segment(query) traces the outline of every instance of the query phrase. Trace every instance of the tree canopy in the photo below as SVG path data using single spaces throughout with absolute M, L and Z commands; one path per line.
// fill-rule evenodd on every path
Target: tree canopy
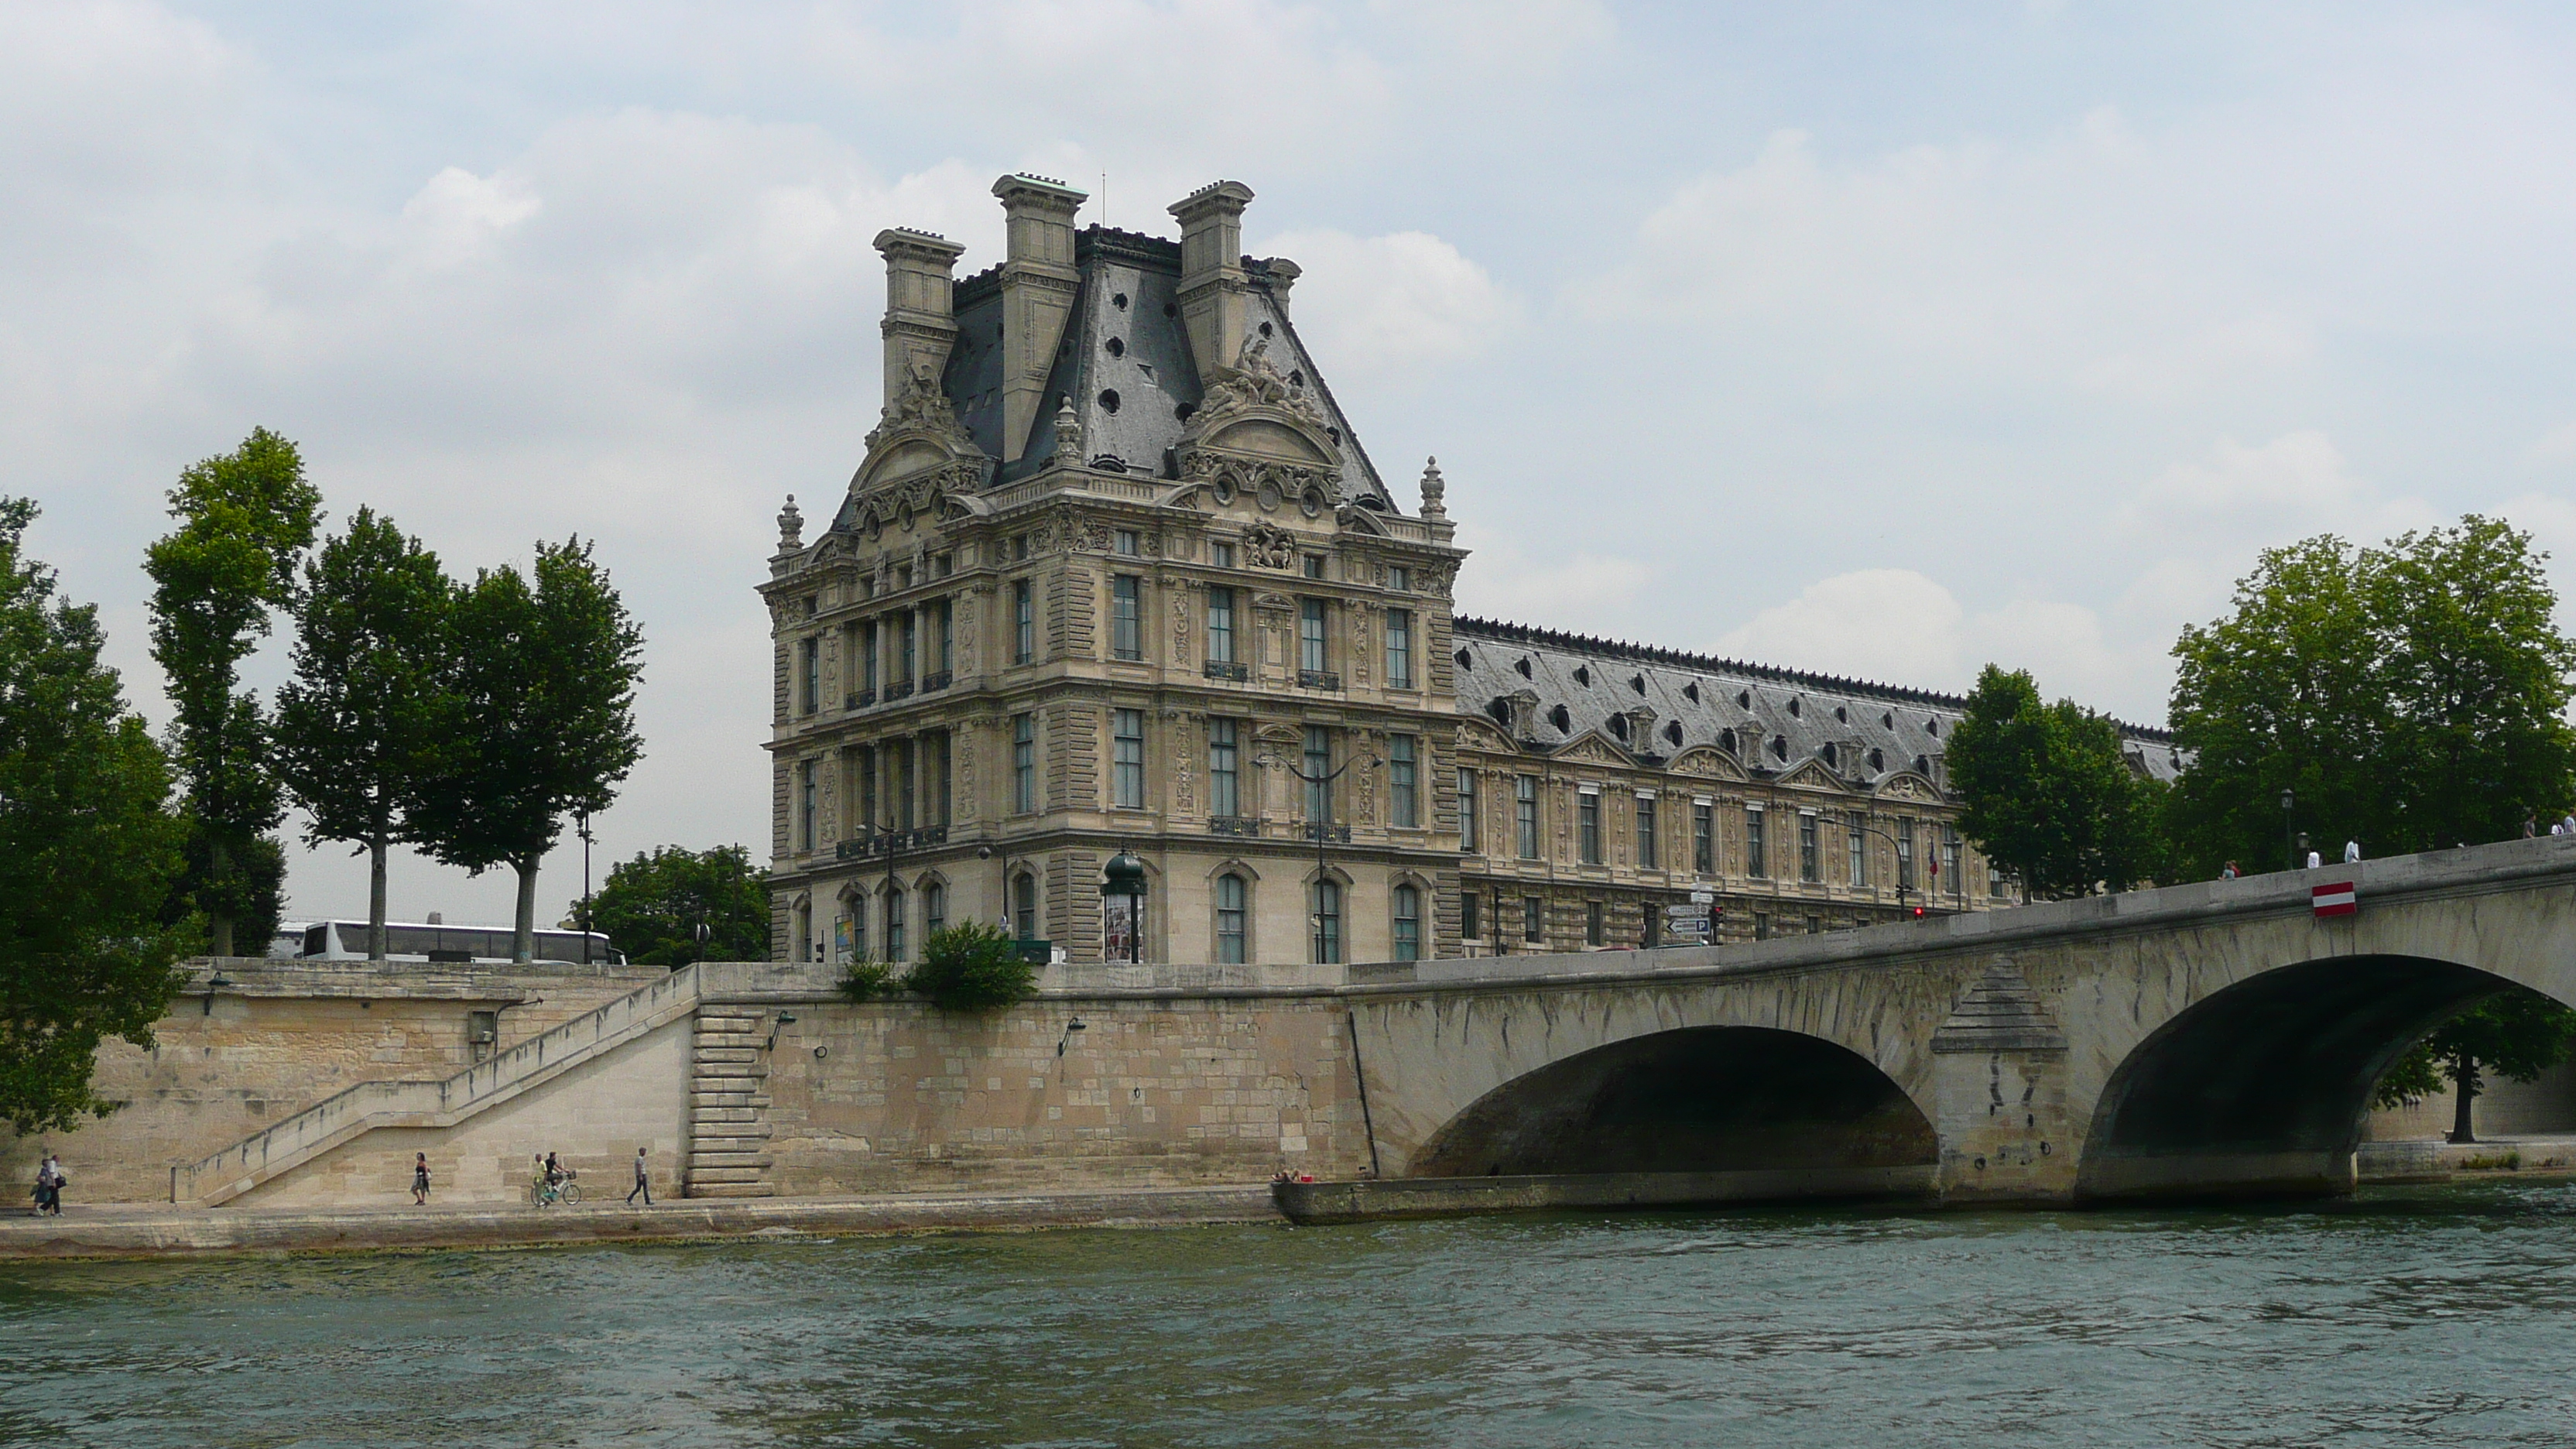
M 2482 1001 L 2454 1017 L 2403 1056 L 2382 1077 L 2375 1091 L 2376 1104 L 2385 1107 L 2416 1103 L 2438 1092 L 2446 1079 L 2455 1089 L 2453 1141 L 2473 1142 L 2473 1104 L 2491 1074 L 2527 1083 L 2567 1058 L 2576 1041 L 2576 1011 L 2538 992 L 2516 985 Z
M 766 878 L 741 845 L 726 845 L 699 852 L 669 845 L 615 865 L 592 900 L 591 923 L 633 962 L 680 967 L 701 960 L 768 960 L 771 953 L 771 916 Z M 712 939 L 703 947 L 694 939 L 697 925 L 708 925 Z M 577 922 L 581 903 L 574 901 L 571 918 Z
M 1989 858 L 2016 873 L 2032 899 L 2051 899 L 2125 888 L 2156 876 L 2162 854 L 2161 785 L 2129 767 L 2115 722 L 2068 701 L 2044 705 L 2031 674 L 1987 665 L 1960 721 L 1954 728 L 1946 756 L 1950 780 L 1963 799 L 1961 830 Z
M 2576 648 L 2551 622 L 2556 600 L 2528 534 L 2472 514 L 2453 527 L 2408 533 L 2377 549 L 2358 549 L 2329 534 L 2265 552 L 2236 589 L 2231 615 L 2181 634 L 2170 715 L 2177 742 L 2195 758 L 2176 786 L 2170 825 L 2185 869 L 2211 875 L 2227 860 L 2284 863 L 2282 791 L 2293 794 L 2292 825 L 2326 845 L 2356 838 L 2374 856 L 2510 838 L 2529 812 L 2558 810 L 2576 795 L 2576 733 L 2565 721 Z
M 293 652 L 293 677 L 279 691 L 277 733 L 279 773 L 308 817 L 307 839 L 352 842 L 371 855 L 370 959 L 382 959 L 387 851 L 391 844 L 429 839 L 421 786 L 436 776 L 454 741 L 455 711 L 449 689 L 448 616 L 455 591 L 431 552 L 364 507 L 342 535 L 328 540 L 307 567 L 297 602 L 298 637 Z
M 159 916 L 180 870 L 186 823 L 171 807 L 172 773 L 166 756 L 122 699 L 117 674 L 99 663 L 103 639 L 93 608 L 59 601 L 53 571 L 24 556 L 24 533 L 38 510 L 26 499 L 0 499 L 0 1114 L 22 1131 L 68 1127 L 82 1116 L 107 1109 L 91 1088 L 95 1051 L 110 1036 L 146 1047 L 184 977 L 173 968 L 198 932 L 197 923 L 167 924 Z
M 239 665 L 270 631 L 272 612 L 290 605 L 297 566 L 310 545 L 319 519 L 320 493 L 307 482 L 295 444 L 262 428 L 233 451 L 187 467 L 167 498 L 178 528 L 149 547 L 145 567 L 153 582 L 151 644 L 174 707 L 170 749 L 186 787 L 191 829 L 183 891 L 189 905 L 205 914 L 217 955 L 232 955 L 237 922 L 263 951 L 279 911 L 279 891 L 258 864 L 275 851 L 260 844 L 282 819 L 283 796 L 270 764 L 270 723 L 256 696 L 239 688 Z
M 642 637 L 588 546 L 577 539 L 537 548 L 534 587 L 513 567 L 485 571 L 454 601 L 449 632 L 453 726 L 441 765 L 422 786 L 425 842 L 437 859 L 476 872 L 506 864 L 518 873 L 516 956 L 525 961 L 531 950 L 538 865 L 559 836 L 566 816 L 604 811 L 643 752 L 632 709 L 641 671 Z

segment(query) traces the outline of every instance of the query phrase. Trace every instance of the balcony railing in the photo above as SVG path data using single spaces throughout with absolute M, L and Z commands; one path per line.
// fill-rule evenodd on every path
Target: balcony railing
M 1256 817 L 1217 816 L 1209 818 L 1209 830 L 1214 835 L 1245 837 L 1258 837 L 1261 832 L 1261 821 Z
M 1326 842 L 1348 844 L 1352 838 L 1351 828 L 1346 825 L 1320 825 L 1309 822 L 1300 829 L 1300 838 L 1309 841 L 1317 840 L 1319 831 Z
M 915 687 L 911 681 L 896 681 L 888 683 L 882 693 L 886 702 L 890 703 L 912 696 Z
M 853 711 L 872 706 L 876 701 L 876 692 L 873 688 L 850 691 L 845 697 L 844 711 Z
M 945 843 L 949 831 L 945 825 L 890 831 L 877 831 L 865 836 L 839 842 L 835 849 L 836 859 L 865 859 L 934 848 Z
M 1300 688 L 1339 692 L 1342 686 L 1338 672 L 1301 669 L 1298 673 L 1298 684 Z
M 926 693 L 949 688 L 953 681 L 953 672 L 942 670 L 924 676 L 919 685 L 920 691 Z
M 1238 682 L 1248 681 L 1248 667 L 1244 663 L 1232 662 L 1207 661 L 1202 668 L 1206 678 Z

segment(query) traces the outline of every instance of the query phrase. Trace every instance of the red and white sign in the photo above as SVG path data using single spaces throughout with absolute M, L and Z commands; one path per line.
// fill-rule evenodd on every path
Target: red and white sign
M 2315 918 L 2323 918 L 2354 915 L 2357 911 L 2357 898 L 2355 885 L 2350 882 L 2315 886 L 2312 890 L 2312 901 Z

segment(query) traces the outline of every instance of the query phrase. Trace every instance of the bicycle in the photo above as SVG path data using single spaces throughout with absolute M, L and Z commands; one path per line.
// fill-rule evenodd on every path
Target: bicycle
M 531 1205 L 541 1208 L 557 1205 L 577 1205 L 581 1200 L 581 1190 L 573 1180 L 578 1175 L 574 1170 L 564 1169 L 562 1182 L 549 1184 L 541 1179 L 531 1185 Z

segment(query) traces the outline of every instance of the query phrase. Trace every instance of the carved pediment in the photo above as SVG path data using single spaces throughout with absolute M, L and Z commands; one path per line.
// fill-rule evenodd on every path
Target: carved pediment
M 1831 789 L 1842 792 L 1847 784 L 1818 761 L 1808 760 L 1785 772 L 1780 779 L 1781 784 L 1798 787 Z
M 866 436 L 868 452 L 850 483 L 854 495 L 934 472 L 955 474 L 970 466 L 974 475 L 970 487 L 980 487 L 990 474 L 992 460 L 982 453 L 956 416 L 952 404 L 934 381 L 917 376 L 908 379 L 894 400 L 888 404 L 878 427 Z
M 1682 752 L 1669 767 L 1676 773 L 1736 781 L 1746 780 L 1747 774 L 1740 762 L 1731 755 L 1712 746 L 1697 746 Z
M 1613 767 L 1623 767 L 1632 763 L 1625 752 L 1594 734 L 1587 733 L 1555 751 L 1557 758 L 1573 761 L 1596 763 Z
M 1189 420 L 1177 452 L 1184 478 L 1222 477 L 1230 462 L 1278 465 L 1290 475 L 1275 480 L 1290 499 L 1302 496 L 1311 484 L 1324 483 L 1329 506 L 1341 502 L 1337 476 L 1343 454 L 1327 418 L 1303 383 L 1283 378 L 1267 358 L 1268 339 L 1255 338 L 1234 365 L 1213 375 Z M 1246 477 L 1236 481 L 1247 492 L 1259 487 L 1260 478 Z
M 1910 770 L 1896 772 L 1882 780 L 1877 787 L 1879 795 L 1925 802 L 1938 802 L 1943 798 L 1939 789 L 1933 782 Z
M 1461 720 L 1456 732 L 1456 747 L 1462 750 L 1481 749 L 1508 753 L 1516 751 L 1516 746 L 1507 733 L 1494 724 L 1481 719 Z

